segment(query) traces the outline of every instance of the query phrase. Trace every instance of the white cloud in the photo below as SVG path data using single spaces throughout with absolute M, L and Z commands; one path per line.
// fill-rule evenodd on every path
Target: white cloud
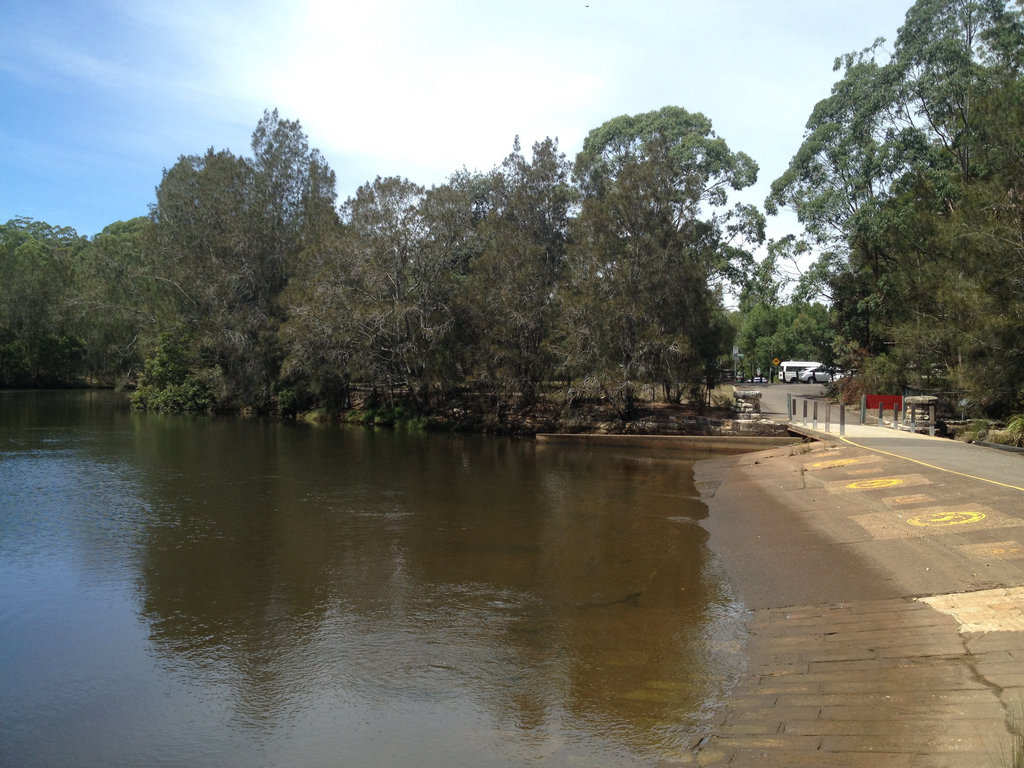
M 762 183 L 750 200 L 757 203 L 799 145 L 806 116 L 836 78 L 830 67 L 835 56 L 870 44 L 876 35 L 893 36 L 906 8 L 887 0 L 522 0 L 512 4 L 463 0 L 179 0 L 172 3 L 150 0 L 50 0 L 46 3 L 13 4 L 0 54 L 3 79 L 33 100 L 16 101 L 4 127 L 19 147 L 38 147 L 39 158 L 6 165 L 18 174 L 2 181 L 10 188 L 38 189 L 39 200 L 54 200 L 52 219 L 79 225 L 74 214 L 60 213 L 62 180 L 57 159 L 73 150 L 84 161 L 96 157 L 92 185 L 138 189 L 124 176 L 149 167 L 144 189 L 180 154 L 198 153 L 211 146 L 247 154 L 249 137 L 264 108 L 279 108 L 283 116 L 301 121 L 313 145 L 322 149 L 338 174 L 340 198 L 374 175 L 401 175 L 430 186 L 463 167 L 484 171 L 501 162 L 518 133 L 525 148 L 547 136 L 558 137 L 562 151 L 574 156 L 587 132 L 616 115 L 652 110 L 670 104 L 705 113 L 733 149 L 750 153 L 762 167 Z M 135 203 L 141 212 L 151 198 Z
M 602 83 L 597 75 L 567 64 L 561 52 L 502 34 L 502 30 L 481 28 L 481 18 L 464 18 L 453 3 L 427 6 L 413 3 L 340 4 L 315 0 L 307 4 L 294 27 L 290 53 L 265 70 L 264 92 L 282 111 L 299 117 L 327 155 L 349 156 L 360 155 L 380 162 L 382 172 L 397 172 L 431 184 L 463 166 L 484 170 L 498 163 L 510 149 L 517 133 L 526 145 L 565 128 L 577 134 L 590 128 L 578 125 L 578 112 L 597 99 Z M 417 170 L 430 178 L 417 178 Z

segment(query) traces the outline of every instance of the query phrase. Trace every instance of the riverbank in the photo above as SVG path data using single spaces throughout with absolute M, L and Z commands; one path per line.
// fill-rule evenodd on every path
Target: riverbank
M 296 414 L 300 420 L 312 422 L 338 421 L 355 425 L 383 427 L 412 426 L 428 431 L 530 437 L 542 434 L 786 437 L 788 433 L 785 426 L 774 421 L 750 416 L 741 419 L 732 407 L 710 406 L 641 401 L 626 416 L 605 401 L 578 400 L 568 404 L 561 398 L 542 397 L 531 403 L 502 403 L 490 397 L 464 395 L 448 402 L 418 411 L 407 403 L 398 402 L 388 405 L 360 396 L 353 396 L 350 409 L 333 414 L 320 411 Z
M 747 670 L 724 709 L 680 764 L 746 766 L 1013 766 L 1014 744 L 1020 745 L 1019 709 L 1024 701 L 1024 524 L 1020 490 L 985 486 L 979 481 L 851 445 L 816 442 L 697 462 L 694 476 L 708 509 L 709 548 L 720 558 L 750 614 L 746 626 Z

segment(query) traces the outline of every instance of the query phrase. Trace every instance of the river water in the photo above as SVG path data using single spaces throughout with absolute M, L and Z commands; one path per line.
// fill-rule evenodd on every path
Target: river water
M 544 444 L 528 441 L 281 424 L 254 419 L 196 419 L 132 413 L 117 393 L 0 393 L 0 766 L 26 766 L 653 766 L 683 758 L 701 735 L 701 722 L 720 704 L 742 667 L 741 608 L 705 546 L 704 508 L 693 485 L 691 454 Z

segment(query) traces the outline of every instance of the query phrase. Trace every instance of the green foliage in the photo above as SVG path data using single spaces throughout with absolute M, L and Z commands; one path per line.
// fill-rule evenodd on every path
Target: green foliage
M 603 197 L 623 172 L 641 154 L 656 146 L 664 151 L 664 161 L 677 182 L 671 185 L 671 202 L 680 207 L 682 216 L 697 216 L 697 204 L 703 202 L 719 207 L 727 202 L 727 189 L 740 190 L 756 182 L 758 166 L 746 153 L 731 151 L 724 140 L 715 134 L 710 120 L 700 113 L 691 113 L 680 107 L 668 106 L 659 110 L 632 116 L 624 115 L 608 121 L 588 134 L 576 162 L 576 170 L 584 195 L 591 197 Z
M 1014 415 L 1008 420 L 1004 431 L 1010 442 L 1010 444 L 1019 447 L 1024 447 L 1024 413 L 1019 413 Z
M 442 237 L 451 232 L 437 221 L 447 210 L 447 201 L 439 199 L 445 190 L 427 191 L 420 186 L 399 178 L 378 178 L 372 183 L 363 185 L 343 207 L 343 219 L 348 227 L 342 257 L 349 267 L 351 314 L 342 320 L 348 324 L 345 333 L 359 340 L 354 363 L 371 381 L 404 387 L 413 397 L 420 400 L 432 384 L 449 376 L 446 366 L 449 334 L 454 330 L 453 296 L 456 272 L 451 268 L 458 263 L 458 238 Z
M 22 340 L 8 336 L 8 340 L 0 340 L 0 385 L 5 387 L 24 386 L 31 381 L 30 365 Z
M 252 136 L 253 159 L 238 158 L 230 152 L 209 150 L 204 156 L 181 157 L 172 168 L 164 172 L 152 213 L 158 277 L 177 306 L 178 317 L 197 330 L 196 339 L 202 358 L 217 371 L 216 399 L 218 407 L 269 409 L 284 353 L 278 336 L 282 319 L 280 298 L 300 253 L 335 227 L 333 175 L 317 150 L 310 150 L 300 124 L 280 118 L 276 111 L 265 112 Z
M 177 320 L 154 273 L 151 224 L 148 218 L 140 217 L 108 225 L 81 253 L 73 266 L 74 293 L 67 301 L 68 312 L 83 340 L 85 365 L 91 381 L 122 384 L 143 365 L 145 351 L 153 344 L 160 327 Z
M 858 377 L 865 392 L 876 394 L 901 394 L 906 383 L 906 368 L 903 364 L 889 355 L 883 354 L 867 359 L 858 373 Z
M 464 340 L 472 345 L 468 359 L 478 381 L 489 381 L 509 399 L 534 400 L 543 382 L 552 379 L 558 362 L 551 343 L 558 307 L 554 287 L 561 282 L 565 269 L 570 209 L 576 194 L 569 184 L 569 166 L 553 139 L 535 144 L 531 161 L 521 154 L 518 142 L 501 167 L 484 181 L 489 193 L 488 207 L 477 228 L 479 252 L 467 265 L 467 279 L 456 298 L 459 315 L 474 332 Z
M 75 287 L 74 264 L 89 243 L 69 228 L 57 228 L 41 222 L 18 218 L 0 226 L 0 361 L 0 386 L 67 386 L 77 384 L 83 377 L 84 344 L 78 332 L 81 328 L 68 311 Z
M 161 335 L 154 353 L 147 360 L 139 384 L 130 399 L 133 409 L 168 413 L 206 413 L 214 407 L 214 399 L 210 386 L 196 369 L 197 360 L 193 348 L 193 334 L 184 327 L 180 326 Z
M 821 255 L 803 288 L 830 298 L 838 337 L 882 361 L 866 368 L 886 387 L 901 383 L 963 392 L 994 417 L 1010 412 L 1024 369 L 1019 340 L 1024 333 L 1024 239 L 1017 191 L 1024 181 L 1020 136 L 1024 126 L 1024 84 L 1021 79 L 1024 45 L 1020 11 L 999 0 L 918 0 L 909 8 L 890 55 L 880 43 L 836 60 L 844 75 L 810 115 L 803 143 L 784 174 L 774 182 L 766 205 L 771 212 L 785 206 L 795 211 Z
M 296 418 L 298 407 L 298 399 L 294 391 L 286 388 L 281 390 L 277 393 L 276 404 L 276 411 L 280 417 L 292 419 Z
M 349 412 L 345 420 L 351 424 L 370 427 L 394 428 L 399 426 L 419 430 L 425 428 L 426 420 L 401 404 L 388 405 L 377 402 L 368 402 L 361 410 Z
M 161 388 L 143 383 L 132 393 L 131 400 L 132 407 L 136 409 L 164 413 L 193 413 L 200 414 L 209 412 L 213 406 L 213 399 L 208 388 L 193 376 L 179 384 L 169 384 Z
M 624 415 L 632 410 L 639 386 L 661 385 L 668 400 L 679 400 L 683 392 L 698 394 L 713 376 L 720 356 L 727 352 L 733 336 L 713 283 L 743 251 L 729 239 L 752 234 L 754 243 L 761 234 L 757 227 L 730 230 L 728 225 L 744 212 L 723 212 L 727 189 L 741 189 L 756 180 L 756 165 L 744 153 L 731 153 L 724 141 L 715 135 L 707 118 L 673 106 L 655 112 L 617 118 L 590 132 L 573 170 L 583 193 L 580 215 L 573 222 L 566 286 L 562 296 L 562 333 L 558 343 L 569 378 L 591 377 Z
M 861 369 L 856 387 L 892 393 L 906 385 L 955 392 L 977 404 L 977 413 L 1000 418 L 1019 410 L 1024 367 L 1024 220 L 1020 189 L 1024 188 L 1024 35 L 1020 10 L 999 0 L 916 0 L 889 54 L 880 42 L 836 60 L 841 77 L 810 114 L 802 144 L 766 200 L 767 211 L 795 210 L 805 233 L 770 243 L 767 257 L 755 264 L 751 250 L 764 241 L 764 217 L 750 205 L 729 205 L 728 194 L 754 183 L 758 165 L 717 136 L 708 117 L 676 107 L 613 118 L 591 131 L 571 168 L 552 138 L 534 144 L 528 158 L 517 141 L 503 163 L 486 173 L 461 172 L 430 190 L 398 176 L 367 182 L 337 210 L 333 173 L 296 123 L 267 110 L 253 132 L 250 158 L 222 151 L 182 157 L 164 173 L 149 217 L 113 223 L 91 241 L 69 230 L 18 218 L 0 227 L 0 386 L 129 381 L 142 366 L 136 406 L 178 411 L 253 409 L 287 416 L 312 407 L 348 408 L 355 381 L 390 395 L 367 410 L 373 423 L 398 423 L 469 387 L 501 407 L 562 385 L 573 396 L 605 399 L 627 415 L 643 392 L 704 401 L 735 338 L 748 374 L 766 370 L 774 357 L 812 359 Z M 779 265 L 813 254 L 818 258 L 790 286 Z M 722 296 L 729 285 L 739 294 L 739 313 L 727 318 Z
M 958 434 L 958 439 L 968 442 L 974 442 L 984 440 L 988 437 L 991 428 L 990 421 L 982 419 L 976 419 L 969 423 L 966 428 Z
M 785 304 L 775 305 L 765 302 L 747 305 L 747 310 L 742 311 L 741 329 L 736 341 L 743 360 L 741 372 L 748 377 L 759 371 L 766 375 L 774 358 L 794 360 L 815 360 L 827 365 L 838 364 L 835 353 L 836 337 L 832 329 L 828 308 L 819 303 L 808 303 L 794 299 Z

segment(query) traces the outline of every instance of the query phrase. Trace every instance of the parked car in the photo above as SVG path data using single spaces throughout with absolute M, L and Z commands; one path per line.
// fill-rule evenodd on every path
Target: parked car
M 834 379 L 833 373 L 823 366 L 819 366 L 805 369 L 799 375 L 799 380 L 804 383 L 826 383 Z
M 846 377 L 852 376 L 854 372 L 849 370 L 844 371 L 836 368 L 830 368 L 823 366 L 819 366 L 811 368 L 807 368 L 800 372 L 799 376 L 799 380 L 804 383 L 822 383 L 833 382 Z

